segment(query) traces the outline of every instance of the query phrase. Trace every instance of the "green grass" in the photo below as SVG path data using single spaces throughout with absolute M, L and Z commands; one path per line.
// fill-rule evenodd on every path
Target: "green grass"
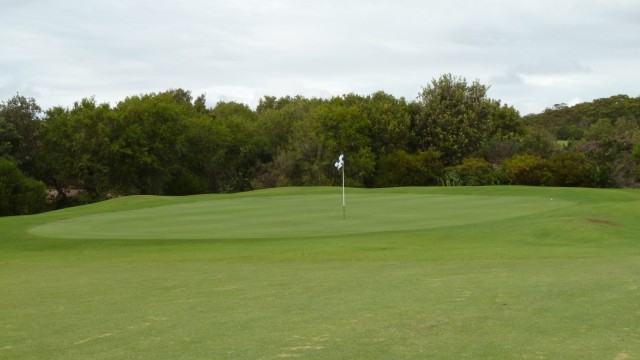
M 347 220 L 342 220 L 341 193 L 339 188 L 288 188 L 236 194 L 181 197 L 125 197 L 97 204 L 33 216 L 0 219 L 0 359 L 398 359 L 417 358 L 440 359 L 640 359 L 640 191 L 511 187 L 463 187 L 459 188 L 347 189 Z

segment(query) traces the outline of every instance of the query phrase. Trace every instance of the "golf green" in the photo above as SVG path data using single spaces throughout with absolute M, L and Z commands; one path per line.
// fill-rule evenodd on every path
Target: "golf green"
M 212 239 L 321 236 L 424 229 L 500 220 L 552 210 L 571 205 L 572 201 L 537 197 L 427 194 L 423 193 L 383 193 L 359 190 L 349 194 L 348 221 L 343 213 L 341 198 L 335 194 L 316 191 L 305 194 L 291 194 L 284 196 L 262 196 L 257 192 L 253 198 L 248 196 L 218 199 L 214 197 L 187 204 L 171 204 L 171 198 L 166 199 L 167 204 L 154 207 L 74 217 L 53 222 L 32 228 L 29 233 L 46 237 L 90 239 L 108 238 L 131 239 Z

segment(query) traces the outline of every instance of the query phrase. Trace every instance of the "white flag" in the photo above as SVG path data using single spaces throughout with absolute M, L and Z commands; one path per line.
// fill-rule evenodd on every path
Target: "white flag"
M 344 156 L 342 153 L 339 157 L 338 161 L 334 164 L 337 169 L 340 170 L 344 164 L 343 158 Z

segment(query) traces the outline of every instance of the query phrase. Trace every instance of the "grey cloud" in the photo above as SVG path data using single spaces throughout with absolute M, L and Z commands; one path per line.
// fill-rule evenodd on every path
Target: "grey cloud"
M 165 0 L 109 1 L 103 0 L 11 1 L 0 14 L 0 47 L 4 52 L 0 60 L 0 102 L 19 91 L 34 97 L 44 107 L 59 105 L 69 106 L 75 100 L 94 95 L 98 101 L 118 101 L 129 95 L 184 86 L 195 93 L 206 92 L 209 100 L 232 99 L 254 104 L 261 95 L 331 96 L 348 92 L 369 93 L 380 90 L 411 99 L 433 78 L 448 72 L 492 85 L 491 96 L 502 99 L 525 112 L 538 111 L 549 105 L 578 97 L 584 99 L 606 96 L 602 92 L 620 93 L 635 91 L 640 69 L 636 62 L 640 54 L 639 6 L 634 1 L 612 0 L 515 2 L 504 0 L 470 1 L 368 0 L 326 1 L 191 0 L 180 2 Z M 553 77 L 572 80 L 546 85 L 532 83 L 532 79 Z

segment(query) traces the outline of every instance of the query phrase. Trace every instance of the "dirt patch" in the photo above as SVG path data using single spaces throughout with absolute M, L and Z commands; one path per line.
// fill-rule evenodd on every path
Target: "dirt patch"
M 584 220 L 591 224 L 599 225 L 604 226 L 615 226 L 618 225 L 614 222 L 609 220 L 593 218 L 588 218 Z
M 626 360 L 630 358 L 629 354 L 626 352 L 622 352 L 616 356 L 615 360 Z

